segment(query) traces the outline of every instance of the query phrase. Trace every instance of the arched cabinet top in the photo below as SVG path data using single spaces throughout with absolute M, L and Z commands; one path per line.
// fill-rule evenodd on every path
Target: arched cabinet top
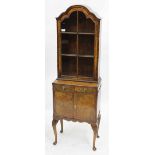
M 99 19 L 95 14 L 88 10 L 85 6 L 79 5 L 74 5 L 70 7 L 66 10 L 66 11 L 60 14 L 60 16 L 59 16 L 55 19 L 62 21 L 65 19 L 69 18 L 72 13 L 76 11 L 82 12 L 86 17 L 88 19 L 89 18 L 95 23 L 100 21 L 100 17 Z

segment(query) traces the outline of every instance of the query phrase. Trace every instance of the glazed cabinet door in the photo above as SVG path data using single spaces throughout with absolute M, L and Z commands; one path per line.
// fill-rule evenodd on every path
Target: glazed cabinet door
M 65 86 L 58 85 L 54 86 L 54 115 L 58 117 L 71 118 L 75 117 L 74 116 L 74 94 L 73 90 L 74 88 L 69 86 Z

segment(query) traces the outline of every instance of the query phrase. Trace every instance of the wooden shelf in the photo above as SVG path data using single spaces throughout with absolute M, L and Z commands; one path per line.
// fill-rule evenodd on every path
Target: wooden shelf
M 66 77 L 67 78 L 68 77 L 73 78 L 77 78 L 77 76 L 75 75 L 64 75 L 63 73 L 62 77 Z
M 61 30 L 61 34 L 77 34 L 77 32 L 62 32 Z
M 78 79 L 93 79 L 91 78 L 93 77 L 89 76 L 78 75 Z
M 88 58 L 94 58 L 94 56 L 92 55 L 78 55 L 79 57 Z
M 67 56 L 74 57 L 78 55 L 76 54 L 60 54 L 63 56 Z
M 79 35 L 95 35 L 95 33 L 83 32 L 78 32 Z
M 86 55 L 74 54 L 60 54 L 63 56 L 76 57 L 76 56 L 86 58 L 94 58 L 94 56 L 92 55 Z
M 74 34 L 79 35 L 95 35 L 95 33 L 83 32 L 65 32 L 61 31 L 61 34 L 67 34 L 76 35 Z

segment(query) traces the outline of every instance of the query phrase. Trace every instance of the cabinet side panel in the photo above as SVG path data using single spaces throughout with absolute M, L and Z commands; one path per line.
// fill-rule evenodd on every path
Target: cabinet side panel
M 61 26 L 59 25 L 61 25 L 61 21 L 58 20 L 57 23 L 57 67 L 58 77 L 61 77 L 62 72 L 62 68 L 61 55 L 61 35 L 60 30 Z

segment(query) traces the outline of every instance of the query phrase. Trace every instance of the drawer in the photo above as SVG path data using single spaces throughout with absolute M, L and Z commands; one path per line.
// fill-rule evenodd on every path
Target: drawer
M 54 90 L 58 91 L 67 92 L 74 92 L 75 89 L 74 86 L 66 85 L 59 85 L 55 84 L 57 85 L 53 85 Z
M 97 88 L 87 87 L 75 87 L 75 92 L 84 93 L 93 93 L 97 92 Z

